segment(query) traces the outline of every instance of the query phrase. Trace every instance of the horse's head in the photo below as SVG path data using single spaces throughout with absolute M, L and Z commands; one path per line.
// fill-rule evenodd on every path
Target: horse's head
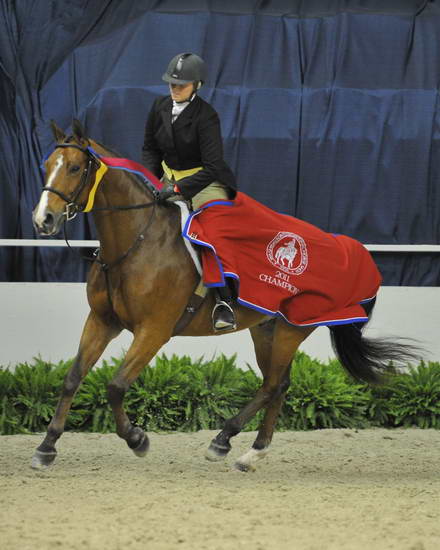
M 33 223 L 38 233 L 43 236 L 51 236 L 58 233 L 63 221 L 73 219 L 79 211 L 86 211 L 86 207 L 95 178 L 93 177 L 100 163 L 88 148 L 90 143 L 79 121 L 74 120 L 72 127 L 72 136 L 67 137 L 63 131 L 52 121 L 51 126 L 56 142 L 55 149 L 45 162 L 45 184 L 39 202 L 33 212 Z

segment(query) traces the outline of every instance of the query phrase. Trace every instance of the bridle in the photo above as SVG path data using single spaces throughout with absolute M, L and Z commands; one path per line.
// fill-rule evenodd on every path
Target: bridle
M 85 148 L 73 143 L 64 143 L 55 145 L 55 149 L 60 148 L 75 148 L 87 155 L 87 164 L 82 173 L 80 182 L 77 188 L 69 196 L 59 190 L 46 186 L 43 187 L 43 191 L 46 191 L 54 193 L 67 203 L 63 214 L 67 222 L 75 218 L 78 213 L 84 210 L 85 205 L 80 205 L 76 202 L 80 194 L 87 186 L 90 182 L 92 174 L 94 168 L 99 168 L 100 162 L 90 150 L 89 148 Z

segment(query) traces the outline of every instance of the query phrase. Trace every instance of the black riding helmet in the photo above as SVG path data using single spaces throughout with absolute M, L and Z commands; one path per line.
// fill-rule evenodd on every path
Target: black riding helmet
M 198 55 L 190 53 L 180 53 L 171 60 L 166 71 L 162 77 L 163 80 L 169 83 L 176 84 L 188 84 L 192 82 L 200 82 L 202 85 L 206 79 L 206 67 L 204 61 Z

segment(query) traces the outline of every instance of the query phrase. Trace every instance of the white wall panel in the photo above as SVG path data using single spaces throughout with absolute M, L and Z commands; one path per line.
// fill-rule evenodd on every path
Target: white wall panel
M 33 357 L 39 355 L 45 360 L 56 361 L 73 357 L 76 352 L 83 324 L 88 312 L 84 283 L 0 283 L 1 316 L 0 321 L 0 365 L 12 365 L 20 362 L 31 361 Z M 371 335 L 386 335 L 418 338 L 427 350 L 427 360 L 440 360 L 440 288 L 384 287 L 380 292 L 372 321 L 368 330 Z M 237 353 L 239 366 L 245 367 L 246 362 L 255 365 L 252 342 L 248 330 L 237 334 L 204 338 L 175 337 L 161 350 L 167 354 L 189 355 L 195 358 L 204 355 L 206 359 L 220 352 L 230 355 Z M 300 348 L 307 353 L 323 360 L 333 356 L 328 331 L 325 327 L 319 327 Z M 131 334 L 125 331 L 109 345 L 103 357 L 119 356 L 130 346 Z

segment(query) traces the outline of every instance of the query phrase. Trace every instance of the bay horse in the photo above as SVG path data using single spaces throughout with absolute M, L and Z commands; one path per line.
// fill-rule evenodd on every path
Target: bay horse
M 110 169 L 105 173 L 98 188 L 96 184 L 99 164 L 96 155 L 109 156 L 109 150 L 87 136 L 78 120 L 72 124 L 72 135 L 68 136 L 53 121 L 51 125 L 55 140 L 55 149 L 45 162 L 45 186 L 33 214 L 33 224 L 40 236 L 52 236 L 58 233 L 63 222 L 72 219 L 76 213 L 86 210 L 93 194 L 93 213 L 100 243 L 99 257 L 92 266 L 87 279 L 87 295 L 90 308 L 73 365 L 66 374 L 58 404 L 43 441 L 36 450 L 32 460 L 32 467 L 39 469 L 51 466 L 56 456 L 55 444 L 64 431 L 65 422 L 75 394 L 84 378 L 102 354 L 108 343 L 125 328 L 135 336 L 123 362 L 108 386 L 108 398 L 115 418 L 117 435 L 125 441 L 136 456 L 143 457 L 149 449 L 149 439 L 142 429 L 131 424 L 123 405 L 124 395 L 143 369 L 166 342 L 173 336 L 177 320 L 181 317 L 200 278 L 181 236 L 180 210 L 176 205 L 160 203 L 152 191 L 131 174 L 125 171 Z M 264 314 L 244 306 L 236 306 L 237 330 L 249 329 L 254 344 L 257 362 L 264 381 L 253 399 L 234 417 L 226 421 L 224 427 L 212 441 L 206 453 L 208 460 L 222 460 L 231 449 L 230 439 L 239 433 L 261 408 L 265 408 L 265 414 L 251 449 L 238 459 L 234 466 L 242 471 L 254 470 L 256 462 L 267 454 L 277 418 L 289 385 L 291 362 L 299 345 L 316 327 L 300 327 L 289 324 L 281 318 L 268 319 Z M 365 338 L 357 325 L 343 324 L 329 327 L 335 352 L 345 369 L 358 380 L 377 383 L 381 371 L 385 371 L 390 360 L 411 358 L 410 346 L 385 340 Z M 180 336 L 201 336 L 214 335 L 211 319 L 214 297 L 210 293 Z M 123 205 L 133 205 L 131 210 Z

